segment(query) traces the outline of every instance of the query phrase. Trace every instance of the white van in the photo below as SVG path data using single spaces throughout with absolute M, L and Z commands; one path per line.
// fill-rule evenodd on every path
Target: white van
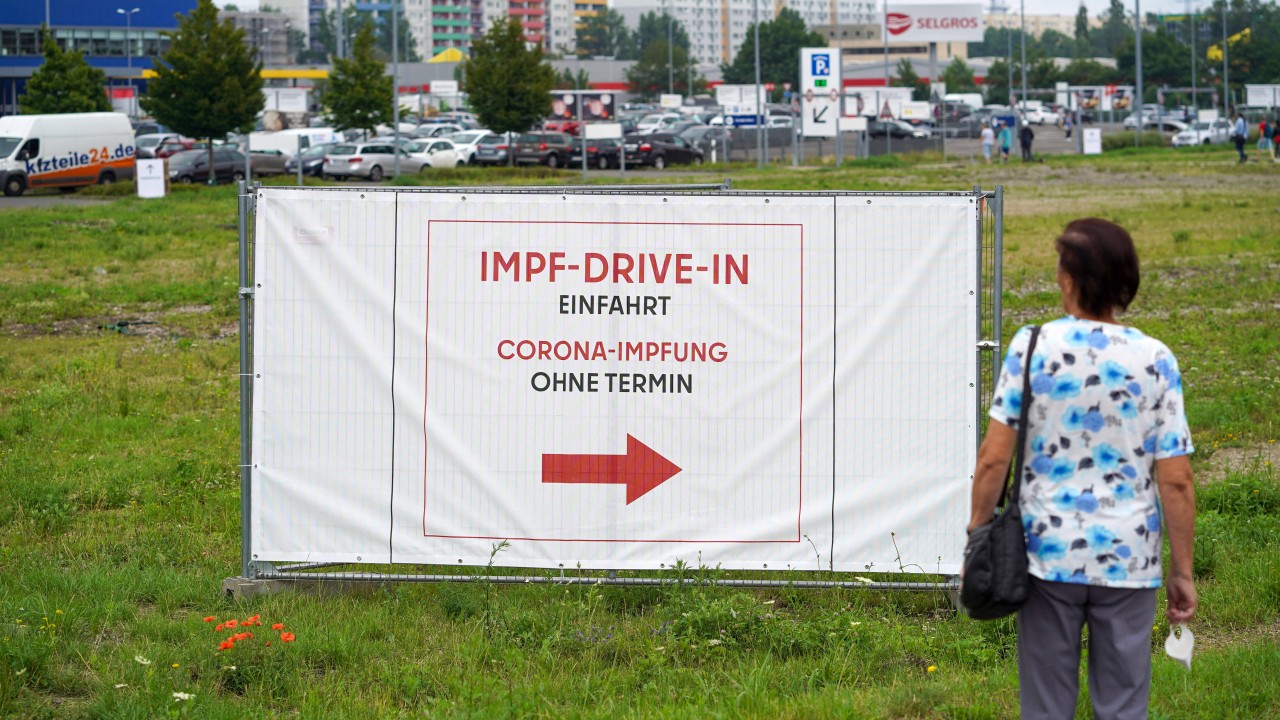
M 121 113 L 69 113 L 71 114 L 21 115 L 0 117 L 0 186 L 6 196 L 19 196 L 28 188 L 72 188 L 127 179 L 134 177 L 134 135 L 128 117 Z
M 338 142 L 342 142 L 342 137 L 331 128 L 293 128 L 272 132 L 252 132 L 249 137 L 249 148 L 254 151 L 263 150 L 277 150 L 291 158 L 298 154 L 299 148 L 305 150 L 315 145 Z

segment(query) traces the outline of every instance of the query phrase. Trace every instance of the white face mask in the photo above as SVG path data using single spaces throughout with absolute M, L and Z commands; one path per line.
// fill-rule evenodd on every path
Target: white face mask
M 1181 663 L 1190 671 L 1194 644 L 1194 636 L 1184 623 L 1170 628 L 1170 633 L 1165 642 L 1165 651 L 1168 656 Z

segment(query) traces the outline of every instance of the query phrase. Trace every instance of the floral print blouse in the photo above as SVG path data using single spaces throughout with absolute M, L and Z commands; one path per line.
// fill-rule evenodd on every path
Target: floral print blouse
M 1185 416 L 1181 377 L 1175 357 L 1163 343 L 1133 328 L 1067 316 L 1043 325 L 1031 363 L 1031 400 L 1020 502 L 1027 539 L 1030 573 L 1043 580 L 1127 588 L 1153 588 L 1161 585 L 1161 514 L 1154 476 L 1155 461 L 1188 454 L 1194 450 Z M 1023 398 L 1023 370 L 1030 329 L 1024 326 L 1011 341 L 989 411 L 990 418 L 1017 430 Z

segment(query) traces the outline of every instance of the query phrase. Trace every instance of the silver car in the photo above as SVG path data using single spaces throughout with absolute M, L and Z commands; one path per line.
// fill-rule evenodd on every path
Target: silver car
M 374 143 L 344 143 L 336 145 L 326 154 L 323 166 L 323 175 L 327 178 L 333 178 L 341 180 L 351 177 L 361 177 L 377 183 L 395 171 L 396 155 L 393 143 L 372 142 Z M 400 173 L 405 174 L 416 174 L 420 172 L 424 164 L 422 160 L 414 158 L 402 149 L 399 153 Z

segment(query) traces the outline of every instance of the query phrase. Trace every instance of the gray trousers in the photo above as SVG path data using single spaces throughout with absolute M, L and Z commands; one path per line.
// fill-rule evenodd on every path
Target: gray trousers
M 1028 602 L 1018 611 L 1017 622 L 1021 717 L 1025 720 L 1069 720 L 1074 717 L 1078 694 L 1082 627 L 1087 623 L 1089 630 L 1088 684 L 1096 720 L 1126 720 L 1147 718 L 1151 668 L 1151 636 L 1156 606 L 1156 589 L 1123 589 L 1044 581 L 1032 576 Z

